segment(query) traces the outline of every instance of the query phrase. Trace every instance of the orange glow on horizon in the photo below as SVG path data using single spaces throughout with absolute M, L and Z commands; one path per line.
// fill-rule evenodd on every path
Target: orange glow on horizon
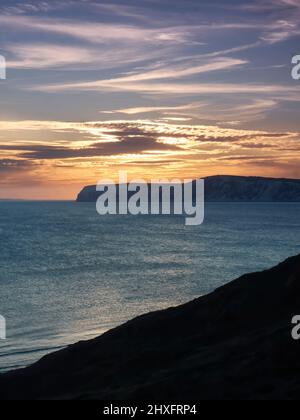
M 75 199 L 80 190 L 86 185 L 95 184 L 102 179 L 111 179 L 117 183 L 120 171 L 127 171 L 129 180 L 140 178 L 150 181 L 152 179 L 191 179 L 221 174 L 228 175 L 300 178 L 300 157 L 299 137 L 297 133 L 283 133 L 256 131 L 188 124 L 182 125 L 163 121 L 138 120 L 134 121 L 104 121 L 83 123 L 34 121 L 8 122 L 0 122 L 1 139 L 10 138 L 7 142 L 0 141 L 0 169 L 1 173 L 0 188 L 0 198 L 35 199 Z M 41 142 L 41 138 L 48 139 Z

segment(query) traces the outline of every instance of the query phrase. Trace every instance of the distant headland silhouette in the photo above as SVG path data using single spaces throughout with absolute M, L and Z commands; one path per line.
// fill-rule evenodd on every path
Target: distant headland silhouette
M 205 182 L 205 201 L 210 202 L 300 202 L 300 179 L 271 178 L 255 177 L 248 177 L 224 175 L 219 175 L 204 178 Z M 96 185 L 84 187 L 77 197 L 77 202 L 96 202 L 101 193 L 96 191 Z

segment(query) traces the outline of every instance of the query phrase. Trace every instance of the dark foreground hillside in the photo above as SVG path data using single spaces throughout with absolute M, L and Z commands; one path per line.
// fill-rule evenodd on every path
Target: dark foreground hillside
M 300 312 L 300 256 L 290 259 L 268 271 L 246 275 L 209 295 L 179 307 L 142 316 L 91 341 L 79 343 L 59 352 L 49 355 L 31 367 L 0 376 L 0 399 L 180 399 L 300 399 L 300 342 L 291 339 L 291 318 Z

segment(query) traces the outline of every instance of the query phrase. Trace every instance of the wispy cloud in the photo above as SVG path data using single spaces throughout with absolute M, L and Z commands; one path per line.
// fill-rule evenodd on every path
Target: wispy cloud
M 6 158 L 8 159 L 0 159 L 0 170 L 1 176 L 5 176 L 5 174 L 20 172 L 24 172 L 37 166 L 37 164 L 33 162 L 27 160 L 21 159 L 12 159 Z
M 46 92 L 75 91 L 96 91 L 94 90 L 103 91 L 136 92 L 154 94 L 183 95 L 188 95 L 193 96 L 201 94 L 207 95 L 210 94 L 237 94 L 241 93 L 246 94 L 266 94 L 295 93 L 295 90 L 300 93 L 300 88 L 295 88 L 294 86 L 282 85 L 249 84 L 219 83 L 167 83 L 155 82 L 157 83 L 132 82 L 124 83 L 117 80 L 107 80 L 91 82 L 67 83 L 65 84 L 32 86 L 28 89 Z
M 151 52 L 136 54 L 136 50 L 129 48 L 125 48 L 120 51 L 112 51 L 108 48 L 103 48 L 100 55 L 98 49 L 90 46 L 80 47 L 65 45 L 54 43 L 36 43 L 18 44 L 8 43 L 5 47 L 9 55 L 7 62 L 7 67 L 13 69 L 61 69 L 74 71 L 75 70 L 93 70 L 101 68 L 101 70 L 110 69 L 128 64 L 135 64 L 145 60 L 153 59 L 157 59 L 157 52 Z
M 220 58 L 211 62 L 201 63 L 197 65 L 187 66 L 188 65 L 174 66 L 173 68 L 167 67 L 163 67 L 152 71 L 141 73 L 135 73 L 125 76 L 101 82 L 106 84 L 115 83 L 124 83 L 133 82 L 154 80 L 165 79 L 177 79 L 198 74 L 208 73 L 216 71 L 224 70 L 240 66 L 247 64 L 246 60 L 235 59 L 231 58 Z M 197 61 L 197 57 L 193 57 L 193 62 Z
M 238 7 L 242 10 L 250 11 L 255 12 L 276 11 L 280 11 L 284 10 L 288 11 L 292 11 L 294 12 L 300 9 L 299 1 L 297 0 L 257 0 L 251 4 L 244 4 Z
M 72 4 L 74 4 L 74 2 L 70 0 L 66 0 L 63 2 L 55 0 L 49 1 L 41 1 L 38 0 L 34 1 L 16 2 L 13 6 L 12 4 L 8 5 L 3 4 L 0 8 L 1 13 L 5 15 L 18 15 L 32 13 L 38 13 L 42 12 L 46 13 L 55 10 L 59 10 L 68 7 Z
M 84 48 L 65 46 L 57 44 L 38 44 L 11 44 L 6 46 L 13 58 L 7 61 L 8 68 L 37 69 L 63 67 L 70 65 L 75 65 L 94 62 L 97 51 Z
M 83 21 L 68 19 L 41 18 L 30 16 L 0 15 L 0 22 L 3 27 L 10 28 L 17 28 L 19 32 L 22 29 L 32 32 L 36 31 L 41 32 L 48 32 L 58 34 L 62 34 L 73 38 L 82 39 L 94 44 L 106 42 L 117 41 L 124 43 L 129 41 L 139 43 L 144 42 L 160 44 L 186 41 L 188 36 L 190 36 L 192 28 L 184 27 L 148 28 L 135 25 L 123 25 L 115 23 L 100 23 L 89 21 Z
M 181 79 L 196 75 L 226 70 L 239 67 L 248 64 L 246 60 L 235 59 L 226 57 L 215 59 L 211 61 L 203 60 L 201 64 L 199 57 L 194 57 L 193 60 L 194 65 L 191 65 L 191 60 L 179 65 L 175 63 L 171 63 L 167 66 L 165 65 L 150 71 L 135 72 L 111 79 L 98 80 L 89 82 L 72 83 L 44 86 L 33 86 L 32 89 L 46 91 L 75 90 L 92 90 L 97 89 L 101 90 L 142 91 L 152 91 L 154 92 L 161 91 L 161 87 L 164 86 L 163 91 L 169 90 L 168 87 L 174 88 L 174 84 L 169 84 L 161 85 L 161 80 Z M 181 89 L 187 88 L 186 93 L 189 93 L 189 86 L 185 83 L 181 85 Z M 173 90 L 174 94 L 178 92 L 178 88 Z M 199 92 L 199 85 L 196 91 Z M 192 89 L 194 90 L 194 85 Z
M 127 108 L 109 111 L 102 111 L 102 113 L 113 114 L 118 113 L 130 115 L 143 114 L 163 111 L 166 112 L 166 111 L 176 113 L 174 112 L 188 111 L 192 110 L 196 108 L 198 109 L 202 106 L 204 106 L 204 103 L 200 103 L 196 102 L 198 103 L 193 103 L 189 104 L 174 106 L 163 106 L 141 107 Z
M 0 18 L 0 22 L 3 27 L 9 29 L 25 30 L 28 32 L 49 33 L 62 35 L 73 38 L 87 41 L 94 44 L 99 44 L 106 42 L 118 41 L 122 43 L 127 42 L 133 42 L 137 43 L 144 42 L 151 44 L 161 45 L 167 43 L 172 44 L 181 43 L 193 45 L 201 45 L 203 36 L 211 35 L 221 31 L 231 31 L 235 30 L 246 31 L 250 30 L 266 32 L 267 31 L 275 31 L 281 23 L 285 27 L 284 29 L 292 34 L 292 26 L 298 22 L 290 19 L 284 20 L 278 20 L 274 25 L 274 22 L 256 21 L 227 22 L 213 21 L 206 23 L 201 22 L 196 25 L 173 25 L 167 22 L 159 27 L 134 24 L 120 24 L 116 22 L 111 23 L 80 20 L 30 16 L 21 14 L 3 14 Z

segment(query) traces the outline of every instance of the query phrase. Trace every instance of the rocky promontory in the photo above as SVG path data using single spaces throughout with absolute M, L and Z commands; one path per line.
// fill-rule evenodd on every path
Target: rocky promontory
M 210 202 L 300 202 L 300 179 L 263 178 L 259 177 L 221 176 L 204 177 L 205 183 L 205 201 Z M 101 193 L 96 191 L 96 185 L 84 187 L 82 191 L 78 195 L 77 202 L 96 202 Z

